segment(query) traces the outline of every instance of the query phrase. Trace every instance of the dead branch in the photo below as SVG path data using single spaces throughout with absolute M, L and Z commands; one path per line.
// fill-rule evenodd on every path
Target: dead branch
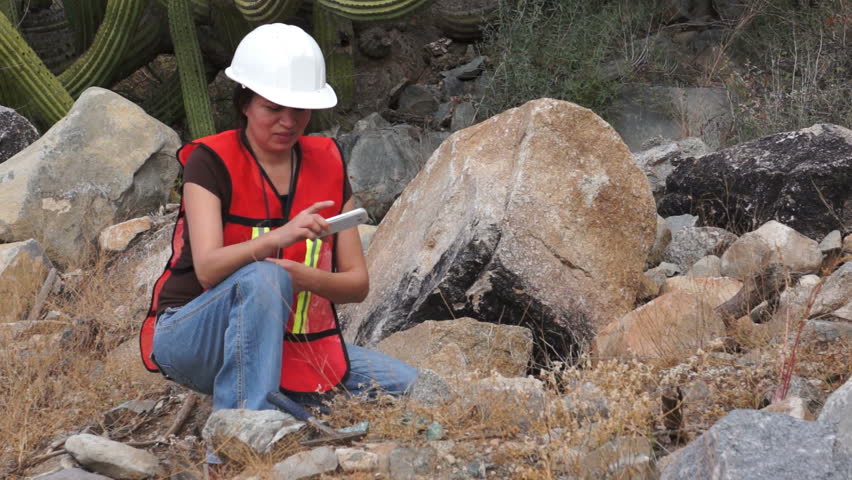
M 166 432 L 158 438 L 151 440 L 125 442 L 126 445 L 137 447 L 145 447 L 157 444 L 158 443 L 166 443 L 168 438 L 178 432 L 189 416 L 197 401 L 197 397 L 195 393 L 189 393 L 180 409 L 176 415 L 174 421 Z
M 30 322 L 38 319 L 44 304 L 54 284 L 57 277 L 57 271 L 55 268 L 51 268 L 42 286 L 37 295 L 33 306 L 29 314 L 28 319 Z
M 715 309 L 722 318 L 727 328 L 731 327 L 736 319 L 748 314 L 751 308 L 764 300 L 771 302 L 785 289 L 788 284 L 793 282 L 803 274 L 786 271 L 784 265 L 777 263 L 770 263 L 762 271 L 755 274 L 744 282 L 743 286 L 735 296 Z

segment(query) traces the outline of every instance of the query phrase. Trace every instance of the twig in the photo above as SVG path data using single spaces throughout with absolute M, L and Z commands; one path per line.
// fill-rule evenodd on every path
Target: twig
M 30 321 L 37 320 L 48 295 L 52 288 L 57 276 L 57 271 L 55 268 L 51 268 L 42 286 L 37 295 L 33 306 L 29 314 L 28 319 Z
M 777 403 L 786 399 L 791 381 L 793 370 L 795 366 L 797 358 L 797 353 L 804 327 L 808 321 L 812 307 L 819 292 L 827 277 L 823 276 L 814 288 L 809 298 L 801 320 L 799 324 L 794 342 L 791 348 L 791 352 L 788 358 L 782 365 L 779 375 L 781 380 L 773 395 L 773 403 Z
M 127 445 L 137 447 L 142 447 L 154 445 L 158 443 L 166 443 L 167 439 L 178 431 L 189 416 L 197 400 L 197 396 L 193 393 L 189 393 L 184 402 L 181 408 L 178 412 L 170 428 L 161 436 L 153 440 L 129 442 L 124 443 Z

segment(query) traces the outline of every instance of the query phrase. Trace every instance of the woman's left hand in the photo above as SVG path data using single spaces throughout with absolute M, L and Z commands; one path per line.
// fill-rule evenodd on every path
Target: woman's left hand
M 290 274 L 292 284 L 293 294 L 308 290 L 308 282 L 310 274 L 316 270 L 299 262 L 293 261 L 292 260 L 270 257 L 265 260 L 278 264 Z

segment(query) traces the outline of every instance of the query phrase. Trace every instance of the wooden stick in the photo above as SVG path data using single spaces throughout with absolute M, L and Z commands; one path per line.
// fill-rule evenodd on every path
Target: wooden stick
M 178 431 L 189 416 L 196 402 L 197 398 L 195 393 L 189 393 L 186 398 L 181 408 L 178 412 L 170 428 L 161 436 L 153 440 L 129 442 L 124 443 L 127 445 L 137 447 L 142 447 L 154 445 L 158 443 L 166 443 L 167 439 Z
M 33 306 L 27 319 L 31 321 L 37 320 L 40 315 L 41 310 L 55 282 L 57 275 L 57 271 L 55 268 L 51 268 L 40 290 L 37 295 Z

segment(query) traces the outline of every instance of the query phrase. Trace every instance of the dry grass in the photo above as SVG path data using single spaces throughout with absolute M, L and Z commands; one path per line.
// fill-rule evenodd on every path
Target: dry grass
M 762 408 L 779 381 L 778 368 L 790 348 L 770 326 L 742 323 L 729 332 L 740 348 L 734 353 L 701 350 L 687 357 L 625 361 L 616 359 L 591 361 L 585 356 L 573 367 L 554 363 L 537 377 L 543 384 L 541 396 L 492 394 L 471 388 L 473 382 L 458 381 L 453 386 L 461 395 L 440 408 L 426 408 L 407 399 L 384 397 L 372 400 L 339 396 L 330 403 L 333 413 L 325 418 L 335 428 L 370 421 L 369 443 L 393 442 L 402 446 L 434 448 L 443 469 L 464 469 L 473 462 L 488 462 L 488 476 L 536 480 L 572 475 L 576 478 L 599 478 L 600 469 L 616 469 L 610 478 L 635 478 L 637 467 L 629 459 L 644 455 L 656 459 L 701 433 L 733 408 Z M 0 417 L 0 434 L 6 440 L 0 453 L 0 477 L 16 479 L 29 475 L 28 463 L 40 455 L 59 449 L 66 436 L 85 431 L 127 442 L 156 438 L 167 430 L 181 404 L 184 388 L 165 382 L 154 388 L 133 383 L 122 371 L 107 369 L 104 359 L 117 345 L 135 338 L 145 298 L 138 298 L 132 277 L 103 258 L 75 277 L 66 275 L 65 289 L 49 298 L 45 310 L 64 312 L 55 323 L 43 322 L 44 328 L 17 334 L 0 353 L 0 408 L 7 414 Z M 799 344 L 792 374 L 812 379 L 819 389 L 818 405 L 850 376 L 852 342 L 823 344 L 806 342 Z M 149 448 L 162 459 L 172 474 L 183 472 L 201 476 L 204 451 L 199 432 L 209 413 L 209 399 L 205 399 L 174 439 Z M 226 479 L 242 473 L 267 478 L 273 465 L 303 448 L 293 438 L 266 455 L 228 447 L 229 462 L 219 473 Z M 114 425 L 104 425 L 104 413 L 129 399 L 155 399 L 164 405 L 154 415 L 126 418 Z M 670 430 L 672 411 L 661 406 L 661 392 L 677 387 L 684 393 L 678 411 L 683 415 L 682 436 L 678 441 Z M 445 430 L 442 441 L 427 441 L 426 430 L 435 421 Z M 340 474 L 323 478 L 375 478 L 370 474 Z

